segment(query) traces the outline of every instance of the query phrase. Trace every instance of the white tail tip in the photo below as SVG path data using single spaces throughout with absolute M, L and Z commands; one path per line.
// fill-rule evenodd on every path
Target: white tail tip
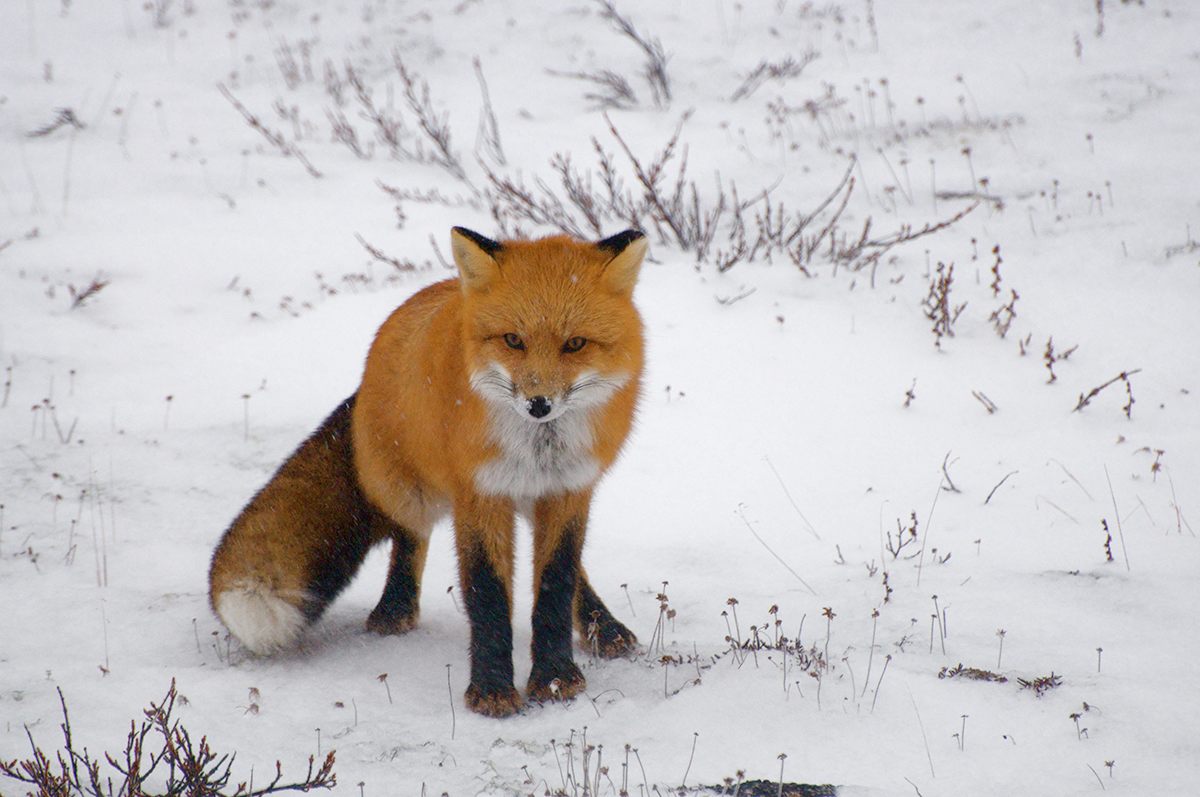
M 225 625 L 242 644 L 253 652 L 261 655 L 292 647 L 296 644 L 306 624 L 304 616 L 298 608 L 285 600 L 268 587 L 258 584 L 241 583 L 214 596 L 213 604 L 217 614 Z

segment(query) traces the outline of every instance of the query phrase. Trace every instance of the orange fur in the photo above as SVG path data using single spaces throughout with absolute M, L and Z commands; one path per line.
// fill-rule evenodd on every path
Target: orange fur
M 526 514 L 534 527 L 534 666 L 527 692 L 534 699 L 569 698 L 583 688 L 583 675 L 570 659 L 570 627 L 599 629 L 598 650 L 608 656 L 630 651 L 636 641 L 595 596 L 579 561 L 593 486 L 617 456 L 633 424 L 643 364 L 642 325 L 631 298 L 646 243 L 640 233 L 628 232 L 593 245 L 564 236 L 497 243 L 457 227 L 451 238 L 460 277 L 432 285 L 410 298 L 385 321 L 372 344 L 359 390 L 296 453 L 231 526 L 214 557 L 210 586 L 215 610 L 249 647 L 267 650 L 294 642 L 298 627 L 279 632 L 274 618 L 290 606 L 310 623 L 351 576 L 370 546 L 388 537 L 393 540 L 392 568 L 384 595 L 367 625 L 375 631 L 402 632 L 415 625 L 421 572 L 432 526 L 445 514 L 453 515 L 462 584 L 472 628 L 472 675 L 467 704 L 481 713 L 502 716 L 519 709 L 520 698 L 512 687 L 511 604 L 515 513 Z M 296 481 L 295 472 L 313 474 L 307 481 Z

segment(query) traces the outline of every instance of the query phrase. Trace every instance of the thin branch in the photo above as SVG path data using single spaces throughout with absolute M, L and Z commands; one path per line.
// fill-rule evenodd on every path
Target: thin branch
M 308 160 L 301 150 L 293 144 L 286 141 L 280 133 L 273 131 L 268 128 L 238 100 L 237 100 L 223 83 L 218 83 L 218 89 L 243 117 L 249 125 L 260 133 L 285 156 L 296 157 L 302 164 L 312 177 L 320 179 L 323 175 Z

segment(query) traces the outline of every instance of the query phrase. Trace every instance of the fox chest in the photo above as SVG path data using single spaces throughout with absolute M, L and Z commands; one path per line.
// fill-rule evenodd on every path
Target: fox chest
M 546 423 L 533 423 L 515 413 L 501 409 L 491 414 L 491 433 L 498 450 L 497 455 L 477 468 L 475 475 L 476 487 L 485 494 L 504 495 L 515 499 L 534 498 L 547 494 L 584 489 L 595 483 L 601 472 L 601 465 L 592 453 L 592 435 L 589 421 L 579 413 L 569 413 Z

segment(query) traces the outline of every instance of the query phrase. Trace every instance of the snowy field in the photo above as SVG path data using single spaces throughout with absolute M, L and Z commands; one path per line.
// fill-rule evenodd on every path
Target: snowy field
M 870 2 L 586 1 L 8 0 L 0 13 L 0 762 L 32 758 L 31 738 L 51 758 L 63 747 L 61 689 L 74 739 L 115 783 L 131 723 L 177 684 L 173 719 L 220 754 L 236 753 L 228 786 L 263 789 L 279 760 L 286 784 L 336 749 L 336 794 L 657 794 L 750 781 L 838 785 L 840 795 L 1194 795 L 1200 782 L 1200 598 L 1200 10 L 1186 0 Z M 383 639 L 362 630 L 387 572 L 380 550 L 294 654 L 256 660 L 228 638 L 206 603 L 207 561 L 224 528 L 285 457 L 357 383 L 370 337 L 392 308 L 448 271 L 449 227 L 460 224 L 494 237 L 575 229 L 593 239 L 629 228 L 638 219 L 653 243 L 636 298 L 648 327 L 648 372 L 636 435 L 597 493 L 585 558 L 595 589 L 642 641 L 642 656 L 608 662 L 577 653 L 589 681 L 586 697 L 495 721 L 466 712 L 468 622 L 459 610 L 451 530 L 435 531 L 417 631 Z M 514 619 L 518 686 L 529 673 L 529 537 L 523 530 Z M 21 795 L 35 787 L 0 777 L 0 794 Z

